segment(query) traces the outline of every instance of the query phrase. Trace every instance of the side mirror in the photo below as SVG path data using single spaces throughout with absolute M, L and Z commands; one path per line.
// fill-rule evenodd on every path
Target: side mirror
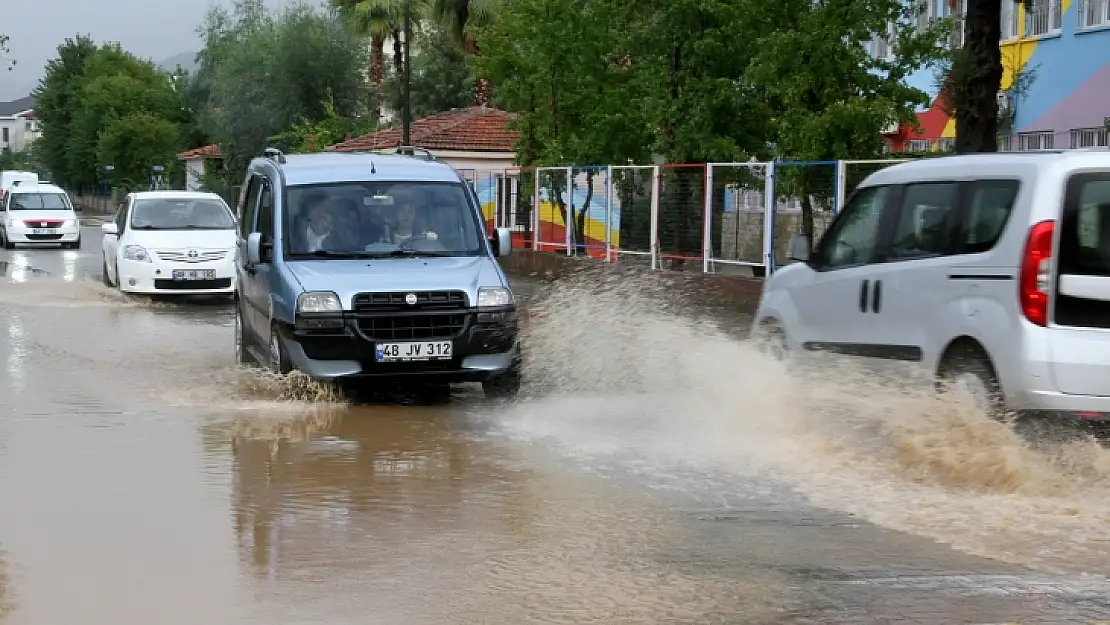
M 498 257 L 504 257 L 510 255 L 512 248 L 511 228 L 496 228 L 494 235 L 490 240 L 493 250 L 494 255 Z
M 262 233 L 255 232 L 248 235 L 246 243 L 247 250 L 246 253 L 246 262 L 247 266 L 252 266 L 261 263 L 261 249 Z
M 802 262 L 808 262 L 810 258 L 810 251 L 809 238 L 803 234 L 795 234 L 790 239 L 788 245 L 787 256 L 788 260 Z
M 109 223 L 104 223 L 101 227 L 103 233 L 106 235 L 118 236 L 119 233 L 117 224 L 113 222 L 107 222 Z

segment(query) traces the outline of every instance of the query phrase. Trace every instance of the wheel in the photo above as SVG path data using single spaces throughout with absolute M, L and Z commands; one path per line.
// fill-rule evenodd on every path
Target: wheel
M 753 337 L 756 349 L 762 353 L 778 361 L 784 361 L 788 354 L 788 345 L 785 332 L 777 323 L 769 321 L 761 323 Z
M 115 286 L 112 281 L 108 272 L 106 260 L 102 258 L 102 280 L 104 285 L 108 287 L 113 287 Z
M 3 249 L 8 250 L 15 250 L 15 244 L 9 241 L 5 233 L 2 238 L 3 238 Z
M 80 239 L 74 242 L 65 242 L 61 245 L 63 249 L 69 249 L 73 250 L 80 249 Z
M 988 356 L 977 348 L 967 346 L 956 348 L 944 357 L 938 371 L 936 388 L 940 393 L 961 392 L 969 395 L 977 407 L 992 418 L 999 419 L 1005 417 L 1006 411 L 1003 391 Z
M 505 372 L 482 382 L 482 386 L 485 396 L 492 399 L 512 399 L 516 397 L 519 392 L 521 385 L 521 375 L 519 367 L 514 367 Z
M 257 364 L 254 358 L 250 353 L 245 344 L 241 309 L 237 304 L 235 308 L 234 327 L 234 346 L 237 364 L 242 365 L 253 365 Z
M 277 325 L 272 324 L 269 342 L 269 369 L 276 374 L 284 375 L 292 372 L 292 367 L 280 337 Z

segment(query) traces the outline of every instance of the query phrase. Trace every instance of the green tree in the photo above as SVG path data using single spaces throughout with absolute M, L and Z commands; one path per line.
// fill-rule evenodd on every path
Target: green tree
M 777 158 L 811 161 L 877 157 L 882 146 L 880 128 L 894 121 L 916 123 L 915 111 L 929 102 L 928 94 L 905 84 L 906 76 L 942 58 L 952 24 L 943 19 L 922 30 L 915 25 L 920 5 L 893 0 L 869 0 L 841 1 L 783 0 L 772 5 L 749 0 L 746 11 L 765 34 L 750 43 L 755 51 L 745 76 L 769 107 L 770 137 Z M 813 167 L 799 167 L 779 179 L 779 190 L 801 199 L 804 232 L 813 241 L 813 199 L 832 193 L 831 167 L 827 184 L 819 184 Z M 887 33 L 893 30 L 894 56 L 882 60 L 869 54 L 865 46 L 875 33 Z
M 480 29 L 491 24 L 501 7 L 509 3 L 504 0 L 433 0 L 430 13 L 446 30 L 447 34 L 458 49 L 469 55 L 478 56 L 484 48 L 480 46 L 476 33 Z M 492 92 L 490 79 L 480 75 L 475 82 L 475 102 L 483 107 L 491 102 Z
M 412 65 L 410 86 L 411 110 L 414 118 L 429 116 L 455 108 L 461 108 L 474 105 L 474 82 L 465 56 L 448 38 L 443 28 L 433 23 L 421 25 L 414 33 L 414 40 L 420 41 L 419 47 L 412 52 Z M 384 87 L 384 101 L 391 110 L 399 111 L 403 105 L 403 76 L 395 71 L 390 73 Z
M 360 120 L 356 118 L 345 118 L 339 115 L 333 102 L 329 99 L 324 103 L 326 116 L 316 122 L 302 120 L 286 130 L 271 137 L 268 143 L 286 152 L 303 153 L 322 152 L 330 146 L 343 141 L 348 138 L 369 132 L 374 126 L 367 120 Z
M 271 14 L 261 0 L 239 0 L 231 12 L 217 8 L 210 11 L 201 32 L 205 45 L 200 55 L 196 82 L 189 88 L 188 102 L 199 101 L 201 127 L 221 148 L 225 167 L 231 177 L 237 178 L 251 157 L 261 154 L 271 136 L 302 122 L 313 124 L 329 117 L 326 101 L 333 103 L 335 113 L 342 117 L 364 117 L 371 109 L 362 74 L 365 65 L 362 42 L 346 26 L 337 14 L 320 12 L 305 4 L 292 4 L 278 14 Z
M 129 189 L 146 188 L 151 165 L 162 164 L 170 174 L 181 166 L 176 157 L 181 145 L 180 125 L 150 112 L 137 111 L 109 120 L 99 135 L 96 150 L 97 162 L 114 164 L 115 169 L 112 173 L 114 185 Z
M 67 155 L 73 115 L 79 109 L 80 83 L 87 62 L 99 49 L 88 36 L 78 35 L 74 38 L 67 38 L 57 49 L 58 56 L 47 62 L 43 77 L 32 94 L 36 100 L 35 111 L 42 129 L 40 138 L 35 142 L 42 161 L 57 183 L 68 186 L 73 186 L 79 176 L 70 167 Z

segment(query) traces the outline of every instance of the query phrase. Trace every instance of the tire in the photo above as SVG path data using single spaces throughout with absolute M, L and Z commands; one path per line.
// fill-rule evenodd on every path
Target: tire
M 936 389 L 941 393 L 965 391 L 970 394 L 977 405 L 991 418 L 1002 419 L 1007 415 L 1003 390 L 997 378 L 989 357 L 979 349 L 970 347 L 959 347 L 945 356 L 938 370 Z
M 519 366 L 516 366 L 503 373 L 482 382 L 483 391 L 486 397 L 492 399 L 515 399 L 520 390 L 522 378 Z
M 268 368 L 274 373 L 281 375 L 285 375 L 291 372 L 293 368 L 289 360 L 287 353 L 281 340 L 277 324 L 272 324 L 271 329 L 269 343 L 269 359 Z
M 115 286 L 110 278 L 107 266 L 106 259 L 102 259 L 102 281 L 105 286 L 112 288 L 116 287 Z
M 9 241 L 5 233 L 3 237 L 3 249 L 8 250 L 13 250 L 16 248 L 15 244 Z
M 776 322 L 762 322 L 753 337 L 756 349 L 761 353 L 780 362 L 785 361 L 788 355 L 788 345 L 785 332 Z
M 234 344 L 236 363 L 242 366 L 253 366 L 258 364 L 246 346 L 244 339 L 245 335 L 243 331 L 241 307 L 237 304 L 235 307 L 234 336 Z

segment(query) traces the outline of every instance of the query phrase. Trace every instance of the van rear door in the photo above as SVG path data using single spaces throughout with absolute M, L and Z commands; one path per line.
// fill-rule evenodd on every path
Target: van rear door
M 1068 179 L 1061 219 L 1057 259 L 1057 273 L 1049 339 L 1054 378 L 1058 389 L 1067 394 L 1110 396 L 1110 172 L 1075 174 Z

